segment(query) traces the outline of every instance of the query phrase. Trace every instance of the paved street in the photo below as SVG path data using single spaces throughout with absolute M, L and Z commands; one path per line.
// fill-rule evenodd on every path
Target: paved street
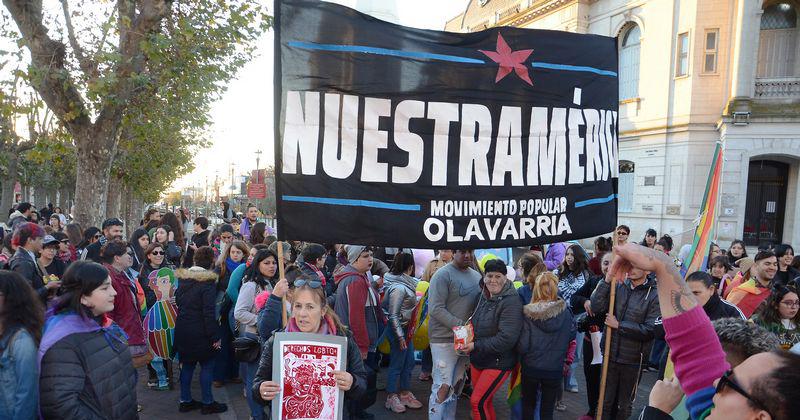
M 213 388 L 215 400 L 229 404 L 229 411 L 215 416 L 201 416 L 198 410 L 190 413 L 179 413 L 177 409 L 179 394 L 177 383 L 174 391 L 153 391 L 146 388 L 146 381 L 140 381 L 138 392 L 140 404 L 144 406 L 144 410 L 140 413 L 140 417 L 147 420 L 186 419 L 198 418 L 209 419 L 249 419 L 249 411 L 242 393 L 242 385 L 228 385 L 223 388 Z M 403 414 L 394 414 L 382 407 L 387 394 L 382 390 L 378 395 L 378 402 L 369 411 L 376 415 L 376 419 L 385 420 L 419 420 L 428 418 L 426 409 L 410 410 Z M 588 407 L 584 393 L 576 394 L 565 392 L 564 396 L 567 412 L 556 412 L 555 419 L 574 420 L 585 413 Z M 635 418 L 647 400 L 647 396 L 656 378 L 656 373 L 645 373 L 638 391 L 633 418 Z M 415 369 L 412 384 L 414 394 L 427 406 L 427 398 L 430 393 L 430 382 L 421 382 L 415 379 L 419 372 L 419 365 Z M 495 396 L 495 405 L 499 420 L 508 418 L 508 408 L 505 402 L 507 390 L 505 385 Z M 469 419 L 469 402 L 465 399 L 460 399 L 457 419 Z M 378 388 L 383 390 L 388 369 L 383 367 L 378 382 Z M 196 376 L 193 391 L 193 397 L 199 400 L 200 393 Z M 585 390 L 582 371 L 579 369 L 578 380 L 581 391 Z M 139 373 L 146 378 L 147 372 L 144 368 Z

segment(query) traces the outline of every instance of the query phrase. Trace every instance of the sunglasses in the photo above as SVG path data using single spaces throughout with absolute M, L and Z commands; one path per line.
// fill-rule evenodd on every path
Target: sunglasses
M 622 231 L 618 231 L 617 234 L 619 236 L 627 236 L 630 234 Z
M 311 280 L 299 279 L 294 281 L 294 287 L 298 288 L 299 287 L 307 286 L 313 289 L 316 289 L 321 287 L 322 283 L 320 280 Z
M 165 252 L 163 251 L 154 251 L 149 255 L 165 255 Z
M 92 237 L 95 239 L 99 239 L 102 235 L 100 234 L 96 234 Z
M 753 403 L 757 407 L 765 411 L 772 416 L 766 406 L 757 399 L 753 397 L 739 385 L 733 377 L 733 371 L 728 369 L 718 381 L 715 391 L 716 395 L 722 393 L 726 386 L 728 387 L 737 393 L 741 395 Z

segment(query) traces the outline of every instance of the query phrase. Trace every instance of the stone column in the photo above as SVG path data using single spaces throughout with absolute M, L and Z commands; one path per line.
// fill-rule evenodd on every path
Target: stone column
M 753 98 L 756 68 L 758 55 L 761 16 L 763 12 L 760 0 L 737 0 L 736 21 L 733 41 L 732 62 L 731 98 L 728 107 L 728 113 L 737 112 L 750 112 L 750 102 Z

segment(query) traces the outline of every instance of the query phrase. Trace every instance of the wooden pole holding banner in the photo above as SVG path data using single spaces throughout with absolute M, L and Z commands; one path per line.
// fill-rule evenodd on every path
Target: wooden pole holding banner
M 604 334 L 605 334 L 605 339 L 601 377 L 599 392 L 599 399 L 595 419 L 602 420 L 603 409 L 608 371 L 608 367 L 610 356 L 611 334 L 611 326 L 606 326 Z M 614 314 L 616 289 L 617 285 L 613 276 L 610 280 L 609 302 L 608 313 Z M 613 246 L 621 245 L 625 242 L 620 242 L 617 233 L 617 228 L 615 228 L 612 242 Z M 612 263 L 614 257 L 612 255 Z
M 279 241 L 277 243 L 278 269 L 279 269 L 279 281 L 285 278 L 285 267 L 283 255 L 283 242 Z M 282 300 L 281 307 L 281 312 L 282 326 L 286 327 L 287 323 L 287 315 L 285 301 L 286 298 L 285 295 L 280 299 Z

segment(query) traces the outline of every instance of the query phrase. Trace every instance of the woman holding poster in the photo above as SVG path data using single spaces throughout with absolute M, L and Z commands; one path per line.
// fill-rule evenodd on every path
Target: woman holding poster
M 315 360 L 296 367 L 295 376 L 304 380 L 297 381 L 298 392 L 293 392 L 290 386 L 280 384 L 281 378 L 273 377 L 273 347 L 275 343 L 275 334 L 265 343 L 252 389 L 254 399 L 261 404 L 266 404 L 274 400 L 283 387 L 284 392 L 280 399 L 283 408 L 281 419 L 328 418 L 320 413 L 336 413 L 335 407 L 328 406 L 337 402 L 323 396 L 322 392 L 334 387 L 338 390 L 344 391 L 345 398 L 350 399 L 358 398 L 366 389 L 366 373 L 360 356 L 360 352 L 352 336 L 342 324 L 327 303 L 321 280 L 300 276 L 294 282 L 294 291 L 291 295 L 291 316 L 284 331 L 289 332 L 347 337 L 347 365 L 317 376 Z M 276 286 L 276 290 L 285 287 L 286 279 L 281 279 Z M 349 419 L 348 414 L 345 409 L 342 419 Z M 346 406 L 342 401 L 338 401 L 339 405 Z

